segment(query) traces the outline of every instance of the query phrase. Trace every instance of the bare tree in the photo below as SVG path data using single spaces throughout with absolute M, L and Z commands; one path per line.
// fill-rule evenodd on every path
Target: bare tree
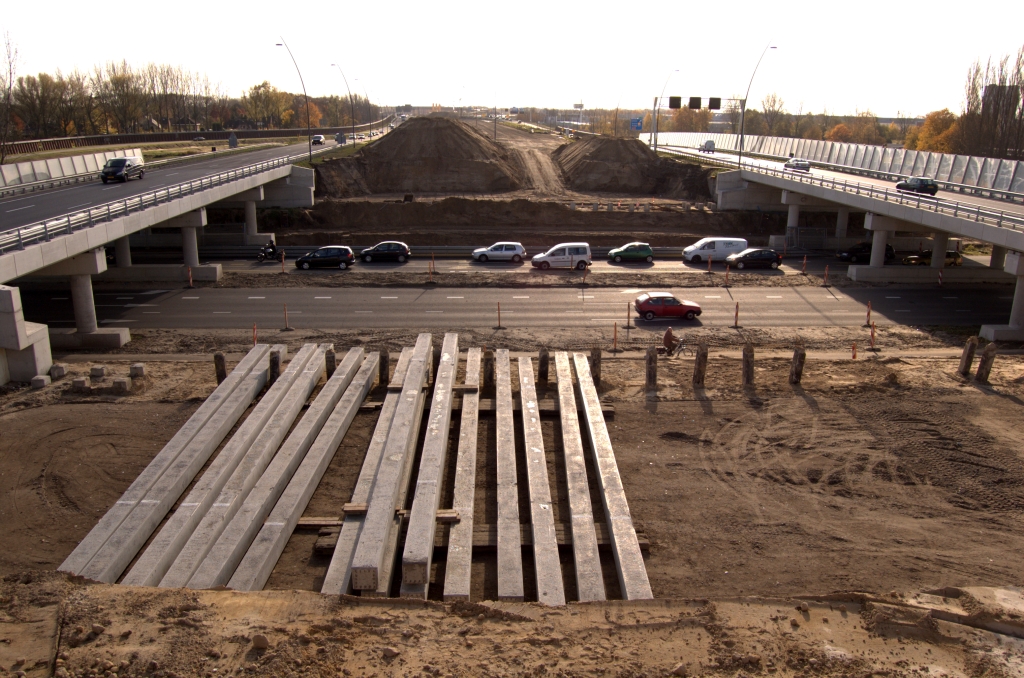
M 1013 59 L 1009 55 L 993 65 L 990 59 L 983 68 L 978 61 L 969 70 L 966 86 L 964 109 L 959 121 L 959 127 L 955 144 L 957 152 L 1001 158 L 1024 159 L 1024 111 L 1021 94 L 1024 87 L 1024 46 Z
M 4 34 L 4 48 L 2 68 L 0 72 L 0 163 L 4 162 L 8 154 L 9 145 L 14 132 L 13 109 L 14 100 L 13 95 L 17 70 L 18 52 L 10 37 L 9 33 Z
M 784 104 L 783 100 L 777 94 L 773 93 L 763 97 L 761 104 L 762 108 L 761 113 L 770 135 L 775 133 L 779 124 L 785 115 Z

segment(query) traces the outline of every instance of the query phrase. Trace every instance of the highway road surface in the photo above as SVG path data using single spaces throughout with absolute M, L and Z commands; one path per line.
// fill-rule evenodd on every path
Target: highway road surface
M 617 288 L 466 288 L 261 288 L 138 289 L 130 292 L 96 292 L 97 312 L 101 325 L 135 328 L 251 328 L 253 323 L 266 329 L 284 327 L 283 308 L 286 303 L 292 328 L 348 329 L 361 328 L 495 327 L 499 302 L 503 327 L 606 327 L 626 320 L 627 306 L 642 290 Z M 956 289 L 912 288 L 739 287 L 735 288 L 693 288 L 672 290 L 677 297 L 698 302 L 705 311 L 696 321 L 675 320 L 638 321 L 639 326 L 732 326 L 737 302 L 742 327 L 790 327 L 859 326 L 865 323 L 868 301 L 872 303 L 874 321 L 879 325 L 974 325 L 1006 322 L 1013 294 L 1009 288 L 960 288 Z M 73 310 L 69 293 L 23 289 L 22 293 L 26 319 L 59 327 L 73 327 Z

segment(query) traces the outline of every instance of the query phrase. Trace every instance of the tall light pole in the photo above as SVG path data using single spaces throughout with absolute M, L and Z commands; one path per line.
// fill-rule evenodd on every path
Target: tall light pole
M 653 149 L 656 154 L 657 151 L 658 118 L 660 114 L 660 103 L 669 82 L 674 73 L 679 72 L 679 69 L 674 69 L 669 75 L 666 80 L 660 95 L 654 102 L 654 109 L 652 123 L 652 127 Z
M 738 160 L 737 167 L 741 168 L 742 157 L 744 144 L 744 136 L 745 108 L 754 77 L 763 58 L 769 49 L 777 49 L 772 45 L 770 40 L 758 61 L 752 74 L 744 99 L 741 100 L 741 125 L 739 145 Z
M 332 66 L 337 68 L 341 74 L 346 85 L 350 100 L 350 110 L 352 121 L 352 141 L 355 145 L 355 119 L 354 100 L 346 77 L 338 64 L 332 64 Z
M 311 139 L 310 108 L 309 98 L 304 85 L 304 81 L 296 61 L 294 57 L 282 36 L 281 42 L 276 44 L 276 46 L 284 46 L 288 52 L 298 73 L 303 90 L 306 104 L 307 130 L 307 139 L 310 165 L 312 166 Z

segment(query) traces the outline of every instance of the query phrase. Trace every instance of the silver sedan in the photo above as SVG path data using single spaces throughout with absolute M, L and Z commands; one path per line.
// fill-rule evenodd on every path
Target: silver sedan
M 499 242 L 487 248 L 479 248 L 473 251 L 472 256 L 474 260 L 479 262 L 496 261 L 510 261 L 514 263 L 520 263 L 526 256 L 526 252 L 521 243 L 515 242 Z

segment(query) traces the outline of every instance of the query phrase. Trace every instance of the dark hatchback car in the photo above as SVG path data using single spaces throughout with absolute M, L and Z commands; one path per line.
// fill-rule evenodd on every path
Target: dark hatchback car
M 386 241 L 378 244 L 371 248 L 364 249 L 360 253 L 360 259 L 367 263 L 375 261 L 396 261 L 403 264 L 411 255 L 411 250 L 405 243 L 394 241 Z
M 726 259 L 727 264 L 738 269 L 761 267 L 777 269 L 782 262 L 782 256 L 773 249 L 765 248 L 749 248 L 738 253 L 730 255 Z
M 870 261 L 872 246 L 872 242 L 860 242 L 846 249 L 837 251 L 836 256 L 840 261 L 848 261 L 851 263 L 866 262 Z M 894 260 L 896 255 L 894 248 L 890 245 L 886 245 L 885 258 L 886 263 Z
M 144 167 L 142 159 L 138 157 L 121 157 L 107 160 L 100 174 L 101 181 L 105 184 L 109 181 L 114 180 L 125 182 L 133 178 L 143 179 L 144 173 Z
M 338 268 L 342 270 L 346 269 L 354 263 L 355 257 L 352 249 L 346 246 L 324 246 L 313 252 L 309 252 L 299 257 L 295 263 L 296 267 L 305 270 L 312 268 Z
M 929 194 L 931 197 L 936 195 L 939 187 L 936 181 L 932 179 L 923 177 L 915 177 L 896 183 L 896 189 L 902 191 Z

